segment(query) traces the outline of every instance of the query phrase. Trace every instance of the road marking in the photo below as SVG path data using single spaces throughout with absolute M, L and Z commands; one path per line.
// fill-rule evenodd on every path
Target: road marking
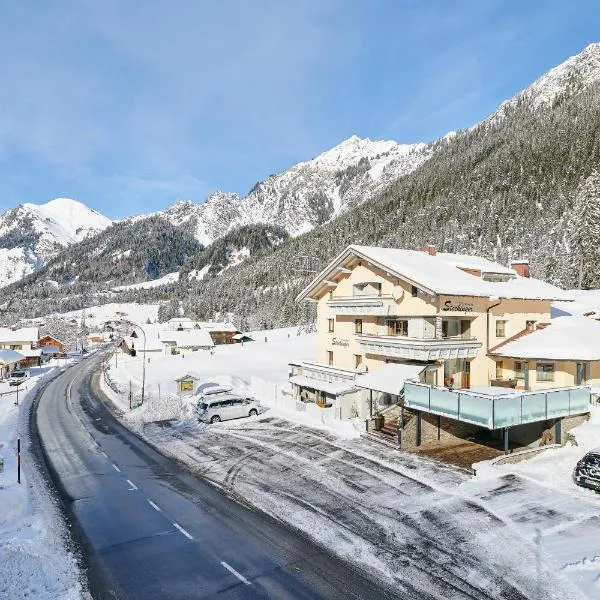
M 127 482 L 131 487 L 130 491 L 138 490 L 138 488 L 131 480 L 127 479 Z
M 161 512 L 161 511 L 160 507 L 153 502 L 153 501 L 148 499 L 148 502 L 156 511 Z
M 121 472 L 121 471 L 117 465 L 113 463 L 112 462 L 112 466 L 117 472 Z
M 103 451 L 102 450 L 100 451 L 103 456 L 108 459 L 108 455 Z
M 221 565 L 246 585 L 251 585 L 251 582 L 248 580 L 242 575 L 227 563 L 223 561 L 221 561 Z
M 177 523 L 173 523 L 174 527 L 175 527 L 184 535 L 189 539 L 193 539 L 193 537 L 184 529 L 178 524 Z

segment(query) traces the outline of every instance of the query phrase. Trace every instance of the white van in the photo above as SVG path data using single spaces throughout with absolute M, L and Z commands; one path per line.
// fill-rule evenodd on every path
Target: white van
M 233 394 L 217 394 L 212 397 L 205 397 L 198 403 L 197 412 L 199 420 L 208 423 L 213 423 L 226 420 L 258 415 L 260 411 L 260 406 L 257 401 L 252 398 L 247 398 Z

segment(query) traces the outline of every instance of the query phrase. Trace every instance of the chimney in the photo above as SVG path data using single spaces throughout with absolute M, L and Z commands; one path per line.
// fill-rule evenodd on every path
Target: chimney
M 530 266 L 528 260 L 517 260 L 511 262 L 511 267 L 518 275 L 522 277 L 529 278 L 530 276 Z
M 422 247 L 422 251 L 426 252 L 427 253 L 431 256 L 436 256 L 436 247 L 433 245 L 427 244 Z

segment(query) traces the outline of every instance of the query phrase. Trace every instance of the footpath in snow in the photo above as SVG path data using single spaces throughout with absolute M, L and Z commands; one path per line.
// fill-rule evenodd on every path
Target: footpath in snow
M 76 558 L 70 549 L 69 536 L 58 506 L 34 461 L 29 434 L 29 415 L 36 388 L 47 378 L 56 375 L 58 367 L 48 366 L 31 369 L 32 377 L 19 390 L 19 406 L 15 405 L 16 393 L 5 394 L 16 388 L 10 388 L 6 382 L 0 382 L 0 456 L 5 464 L 0 476 L 0 598 L 10 600 L 27 599 L 46 600 L 78 600 L 83 597 L 84 591 Z M 21 453 L 22 459 L 21 484 L 17 484 L 17 440 L 21 437 Z
M 289 524 L 359 567 L 369 569 L 417 598 L 561 599 L 600 598 L 598 527 L 599 496 L 555 482 L 555 489 L 524 471 L 537 472 L 534 462 L 554 461 L 547 453 L 520 464 L 500 467 L 478 464 L 478 477 L 472 478 L 459 469 L 418 456 L 389 449 L 361 436 L 352 423 L 308 423 L 307 416 L 289 411 L 284 406 L 288 361 L 313 356 L 314 335 L 297 336 L 293 329 L 255 335 L 256 341 L 244 346 L 218 346 L 214 352 L 195 352 L 185 356 L 153 356 L 147 364 L 148 401 L 141 407 L 129 410 L 127 393 L 130 381 L 136 397 L 141 381 L 141 358 L 118 356 L 118 368 L 113 357 L 108 373 L 116 394 L 103 378 L 103 389 L 119 408 L 122 420 L 160 449 L 231 494 Z M 175 379 L 188 372 L 198 375 L 201 380 L 232 384 L 236 391 L 254 393 L 269 410 L 257 417 L 207 425 L 197 422 L 193 402 L 175 396 Z M 564 464 L 560 476 L 563 482 L 570 481 L 569 467 L 585 452 L 584 447 L 557 449 Z M 583 435 L 593 439 L 598 416 L 597 412 Z

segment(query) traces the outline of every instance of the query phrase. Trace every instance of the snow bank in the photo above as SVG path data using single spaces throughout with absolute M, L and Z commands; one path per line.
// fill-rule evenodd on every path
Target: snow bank
M 28 418 L 36 387 L 45 379 L 56 375 L 56 368 L 51 366 L 31 370 L 33 376 L 19 393 L 19 406 L 15 406 L 16 393 L 0 397 L 0 455 L 4 461 L 4 470 L 0 475 L 0 596 L 7 599 L 30 598 L 53 600 L 76 600 L 82 597 L 83 590 L 76 558 L 67 546 L 67 535 L 60 512 L 33 460 L 28 432 Z M 22 463 L 21 484 L 17 484 L 16 440 L 20 436 Z M 0 393 L 9 391 L 8 383 L 1 382 Z

